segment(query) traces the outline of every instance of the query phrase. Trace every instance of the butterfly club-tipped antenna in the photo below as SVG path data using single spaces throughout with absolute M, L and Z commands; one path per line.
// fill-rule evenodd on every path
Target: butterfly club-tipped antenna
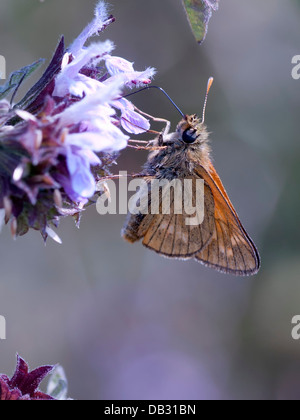
M 124 96 L 124 98 L 127 98 L 136 94 L 142 92 L 146 90 L 153 89 L 157 89 L 161 91 L 168 99 L 180 114 L 184 119 L 185 117 L 185 115 L 171 98 L 165 91 L 165 90 L 160 87 L 156 86 L 148 86 L 146 87 L 141 89 L 137 91 Z
M 214 79 L 215 78 L 211 77 L 210 78 L 208 81 L 206 93 L 203 109 L 202 117 L 202 121 L 201 124 L 204 124 L 205 120 L 206 111 L 208 99 L 208 96 L 211 89 L 212 85 L 214 81 Z

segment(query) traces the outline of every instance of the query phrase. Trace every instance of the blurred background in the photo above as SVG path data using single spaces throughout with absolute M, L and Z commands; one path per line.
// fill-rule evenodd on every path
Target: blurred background
M 28 361 L 32 369 L 40 365 L 60 363 L 65 369 L 69 382 L 69 395 L 76 399 L 300 399 L 300 342 L 291 339 L 292 317 L 300 314 L 300 196 L 299 192 L 300 170 L 299 116 L 300 82 L 291 79 L 292 57 L 300 53 L 300 3 L 295 0 L 231 0 L 221 1 L 220 10 L 213 15 L 206 40 L 201 47 L 196 44 L 185 16 L 180 0 L 111 0 L 112 11 L 118 20 L 100 38 L 110 39 L 117 45 L 115 54 L 134 62 L 138 71 L 152 65 L 158 70 L 155 83 L 164 88 L 185 113 L 201 113 L 207 80 L 212 75 L 216 79 L 210 95 L 206 121 L 211 132 L 214 163 L 246 228 L 257 244 L 262 258 L 262 269 L 255 278 L 238 278 L 222 275 L 195 262 L 168 261 L 138 245 L 128 245 L 119 237 L 125 216 L 99 216 L 93 207 L 84 214 L 80 230 L 76 229 L 72 220 L 64 220 L 58 232 L 63 240 L 62 247 L 50 241 L 45 247 L 38 233 L 33 232 L 13 243 L 6 227 L 0 237 L 0 313 L 7 319 L 7 341 L 0 341 L 0 372 L 10 374 L 14 371 L 16 351 Z M 7 74 L 42 57 L 49 61 L 61 34 L 65 34 L 67 46 L 93 17 L 94 0 L 0 0 L 0 54 L 7 58 Z M 177 112 L 158 91 L 148 91 L 133 97 L 134 103 L 148 113 L 171 120 L 174 128 L 179 118 Z M 123 153 L 116 170 L 138 171 L 147 157 L 146 153 L 129 150 Z M 24 89 L 28 89 L 35 80 L 31 78 Z

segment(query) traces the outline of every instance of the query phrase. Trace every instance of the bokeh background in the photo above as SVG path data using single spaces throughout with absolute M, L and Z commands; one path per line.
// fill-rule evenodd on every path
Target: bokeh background
M 291 58 L 300 52 L 300 4 L 295 0 L 221 0 L 220 10 L 213 15 L 205 43 L 200 48 L 195 42 L 179 0 L 110 0 L 117 21 L 101 37 L 116 42 L 116 54 L 135 62 L 137 70 L 153 65 L 159 71 L 154 82 L 165 89 L 185 113 L 201 113 L 207 79 L 213 74 L 215 83 L 210 95 L 207 113 L 207 123 L 211 132 L 215 165 L 245 226 L 259 247 L 263 265 L 260 273 L 251 279 L 225 276 L 193 262 L 179 262 L 166 260 L 145 249 L 139 244 L 131 246 L 123 242 L 119 235 L 125 216 L 99 216 L 93 207 L 84 214 L 80 231 L 76 229 L 72 220 L 65 220 L 59 230 L 63 246 L 48 241 L 46 248 L 37 232 L 13 242 L 7 227 L 0 236 L 0 314 L 7 318 L 7 341 L 0 341 L 0 372 L 10 374 L 14 371 L 16 351 L 26 359 L 32 368 L 42 364 L 63 364 L 69 380 L 69 395 L 76 399 L 300 399 L 300 342 L 291 339 L 292 316 L 300 314 L 300 197 L 299 192 L 300 164 L 299 120 L 300 82 L 291 78 Z M 8 73 L 43 57 L 49 60 L 62 33 L 68 45 L 93 17 L 94 0 L 0 0 L 0 54 L 6 56 Z M 170 119 L 174 128 L 178 120 L 178 113 L 159 92 L 149 91 L 132 98 L 137 106 L 154 115 Z M 115 170 L 137 171 L 146 159 L 145 152 L 124 151 Z

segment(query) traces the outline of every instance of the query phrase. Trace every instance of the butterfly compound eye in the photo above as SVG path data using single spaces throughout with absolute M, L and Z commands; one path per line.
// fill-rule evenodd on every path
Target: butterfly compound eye
M 194 143 L 197 139 L 197 133 L 195 129 L 193 129 L 189 128 L 185 130 L 182 135 L 182 139 L 186 144 L 190 144 Z

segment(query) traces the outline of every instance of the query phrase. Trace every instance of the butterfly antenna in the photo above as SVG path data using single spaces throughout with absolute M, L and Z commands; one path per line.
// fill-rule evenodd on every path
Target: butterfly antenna
M 173 105 L 184 119 L 185 115 L 175 103 L 165 91 L 161 87 L 155 86 L 148 86 L 146 87 L 141 89 L 137 91 L 124 96 L 124 98 L 127 98 L 138 93 L 142 92 L 146 90 L 153 89 L 157 89 L 161 91 L 168 99 Z
M 215 78 L 211 77 L 208 82 L 206 94 L 205 99 L 203 110 L 202 119 L 202 124 L 204 124 L 205 120 L 206 109 L 208 100 L 208 96 L 211 88 Z

